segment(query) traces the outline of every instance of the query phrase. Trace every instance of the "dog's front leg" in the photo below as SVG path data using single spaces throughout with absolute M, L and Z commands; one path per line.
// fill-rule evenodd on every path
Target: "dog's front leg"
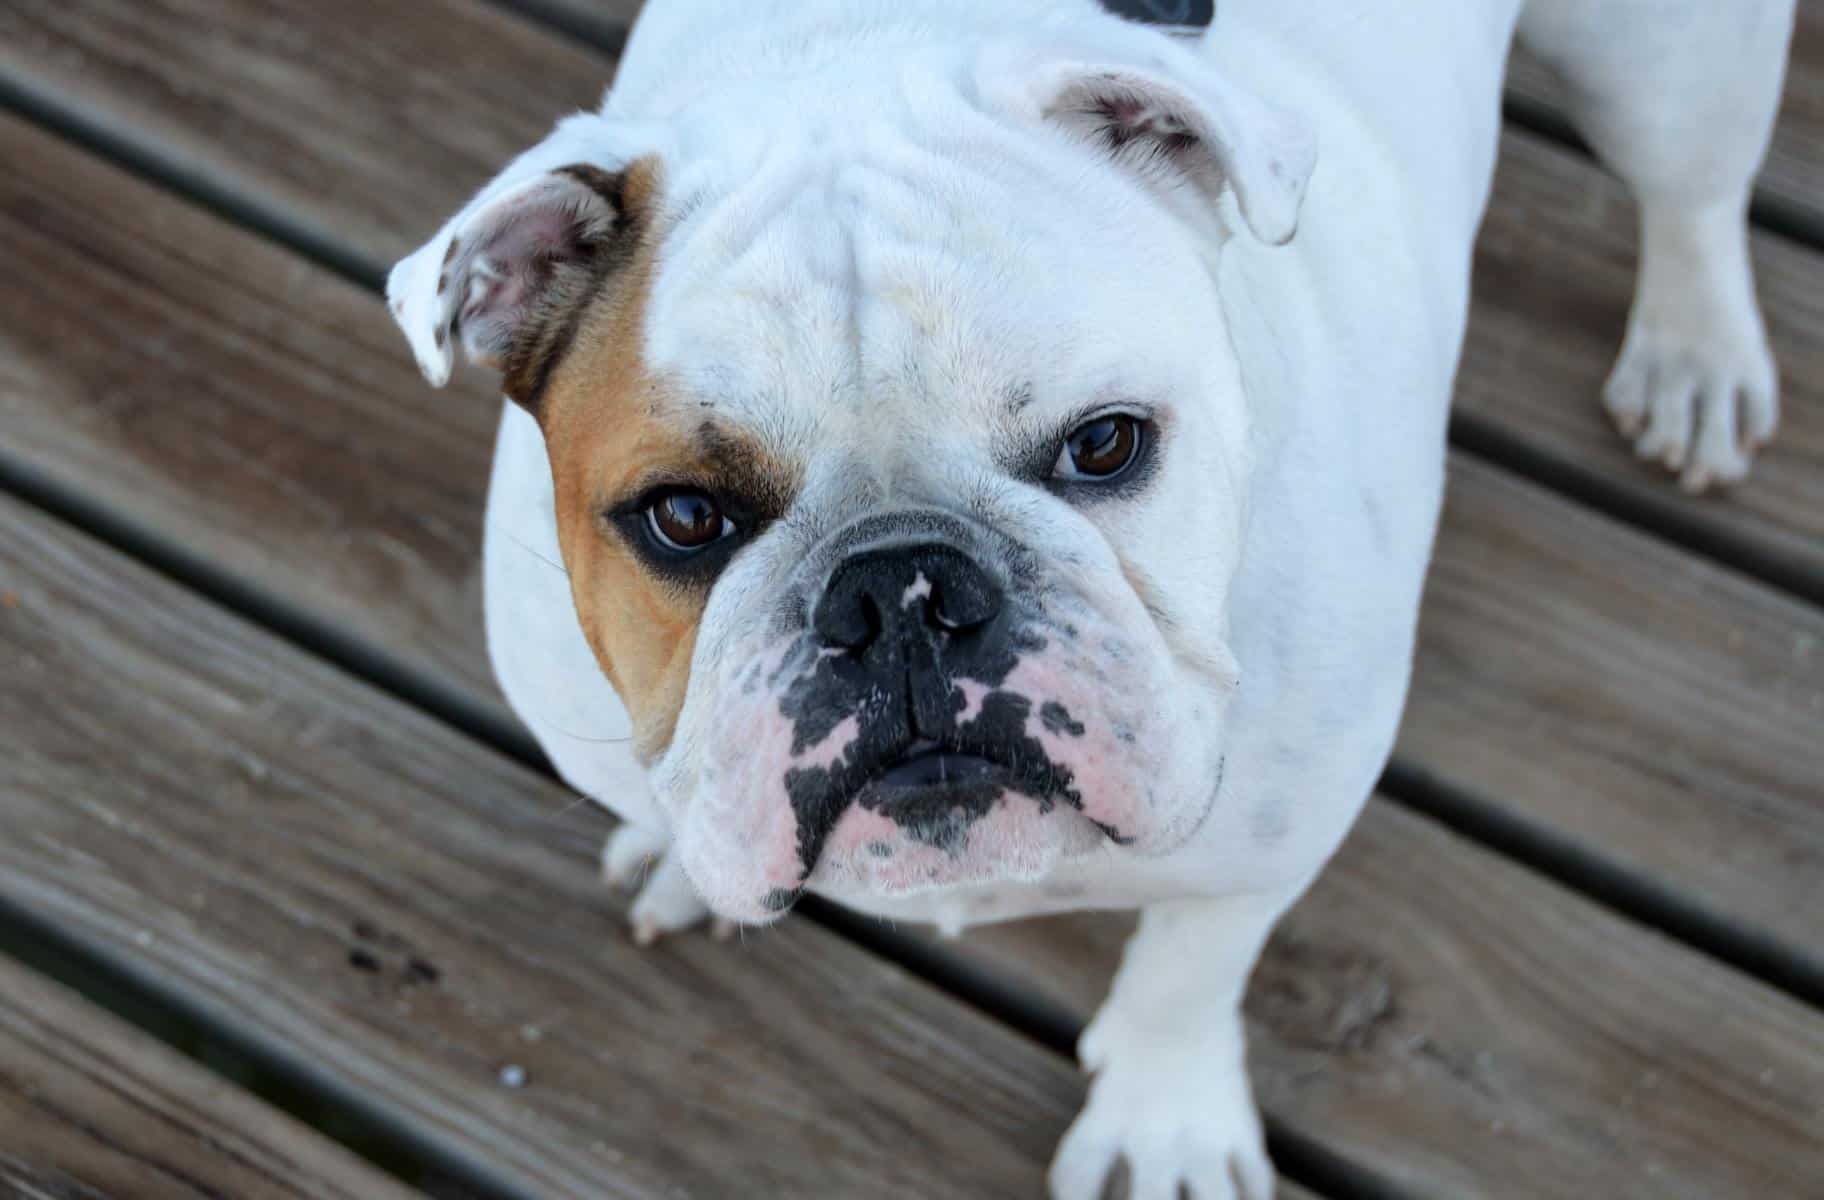
M 1123 1157 L 1129 1165 L 1131 1200 L 1177 1200 L 1181 1187 L 1201 1200 L 1272 1200 L 1274 1179 L 1247 1076 L 1240 1006 L 1246 982 L 1268 934 L 1289 901 L 1281 896 L 1167 901 L 1148 907 L 1128 945 L 1108 998 L 1079 1040 L 1079 1060 L 1094 1076 L 1086 1106 L 1064 1138 L 1050 1171 L 1053 1200 L 1098 1200 L 1110 1172 Z

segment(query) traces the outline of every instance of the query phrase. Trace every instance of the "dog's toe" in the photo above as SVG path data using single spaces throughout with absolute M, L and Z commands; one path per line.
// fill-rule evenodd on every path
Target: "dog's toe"
M 1635 442 L 1635 453 L 1644 460 L 1658 462 L 1673 470 L 1682 469 L 1688 456 L 1692 429 L 1692 408 L 1697 382 L 1685 372 L 1667 370 L 1656 373 L 1647 391 L 1646 427 Z
M 664 834 L 627 823 L 616 828 L 603 848 L 602 861 L 603 876 L 611 885 L 638 892 L 628 916 L 636 945 L 650 946 L 667 934 L 682 932 L 703 923 L 710 913 L 675 857 Z M 734 931 L 719 920 L 710 932 L 719 940 L 726 940 Z
M 631 909 L 630 918 L 635 944 L 648 947 L 665 935 L 685 931 L 703 923 L 711 912 L 700 898 L 674 855 L 664 855 L 659 861 L 642 887 Z
M 1049 1177 L 1052 1200 L 1100 1200 L 1111 1177 L 1125 1163 L 1130 1200 L 1175 1200 L 1184 1193 L 1202 1200 L 1273 1200 L 1275 1177 L 1238 1057 L 1216 1055 L 1206 1058 L 1191 1050 L 1162 1046 L 1140 1051 L 1130 1044 L 1110 1047 L 1093 1034 L 1084 1041 L 1084 1063 L 1098 1068 L 1085 1108 L 1069 1129 L 1054 1158 Z
M 663 856 L 669 841 L 663 833 L 630 823 L 623 823 L 612 831 L 604 845 L 601 862 L 603 878 L 612 886 L 631 891 L 641 884 L 650 868 Z
M 1756 439 L 1753 432 L 1756 412 L 1763 412 L 1765 407 L 1728 381 L 1711 380 L 1698 392 L 1695 446 L 1680 480 L 1681 486 L 1690 493 L 1700 493 L 1714 484 L 1729 485 L 1745 479 L 1749 471 Z
M 1747 478 L 1755 451 L 1771 438 L 1778 422 L 1778 400 L 1772 362 L 1764 349 L 1697 346 L 1690 340 L 1660 331 L 1634 331 L 1603 392 L 1604 407 L 1619 431 L 1633 442 L 1636 455 L 1678 474 L 1681 488 L 1693 494 Z
M 1624 356 L 1610 376 L 1603 389 L 1603 407 L 1622 436 L 1632 439 L 1638 437 L 1644 427 L 1649 407 L 1648 389 L 1650 380 L 1645 363 Z

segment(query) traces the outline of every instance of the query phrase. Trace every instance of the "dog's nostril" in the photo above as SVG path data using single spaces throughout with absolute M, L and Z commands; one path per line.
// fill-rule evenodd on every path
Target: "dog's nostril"
M 952 546 L 928 543 L 863 551 L 842 562 L 832 574 L 812 613 L 812 627 L 824 644 L 860 653 L 885 636 L 899 637 L 918 629 L 955 637 L 987 626 L 1000 612 L 1003 600 L 1001 589 L 972 558 Z
M 872 594 L 864 594 L 860 599 L 858 608 L 861 612 L 863 632 L 861 641 L 865 644 L 871 643 L 879 637 L 884 624 L 879 605 Z
M 927 621 L 948 633 L 966 632 L 986 624 L 998 614 L 1000 607 L 999 591 L 977 571 L 973 577 L 935 586 L 927 611 Z
M 825 645 L 860 651 L 878 639 L 882 624 L 879 606 L 872 596 L 865 593 L 858 594 L 832 586 L 820 600 L 813 614 L 813 628 Z

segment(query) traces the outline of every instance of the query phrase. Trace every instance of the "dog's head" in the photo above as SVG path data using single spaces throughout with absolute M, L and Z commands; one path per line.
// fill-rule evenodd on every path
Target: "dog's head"
M 639 750 L 693 881 L 718 912 L 755 921 L 785 908 L 800 891 L 903 893 L 992 879 L 1037 878 L 1065 859 L 1104 851 L 1158 855 L 1185 841 L 1217 800 L 1226 702 L 1239 678 L 1227 641 L 1227 594 L 1244 535 L 1249 468 L 1247 407 L 1213 282 L 1215 248 L 1233 227 L 1271 243 L 1289 238 L 1313 152 L 1298 127 L 1151 34 L 1088 53 L 1005 45 L 821 71 L 815 78 L 718 91 L 661 123 L 580 114 L 512 165 L 391 276 L 389 298 L 429 378 L 442 384 L 460 342 L 543 427 L 555 484 L 559 539 L 586 640 L 633 717 Z

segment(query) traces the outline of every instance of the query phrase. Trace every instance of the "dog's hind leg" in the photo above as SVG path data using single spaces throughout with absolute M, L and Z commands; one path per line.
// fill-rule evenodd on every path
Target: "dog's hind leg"
M 1640 206 L 1641 252 L 1639 279 L 1623 349 L 1604 390 L 1604 406 L 1640 456 L 1676 470 L 1690 492 L 1744 478 L 1753 452 L 1772 436 L 1778 419 L 1777 376 L 1754 295 L 1745 216 L 1754 175 L 1766 151 L 1780 97 L 1795 0 L 1530 0 L 1519 28 L 1521 40 L 1564 79 L 1571 119 L 1607 164 L 1629 185 Z

